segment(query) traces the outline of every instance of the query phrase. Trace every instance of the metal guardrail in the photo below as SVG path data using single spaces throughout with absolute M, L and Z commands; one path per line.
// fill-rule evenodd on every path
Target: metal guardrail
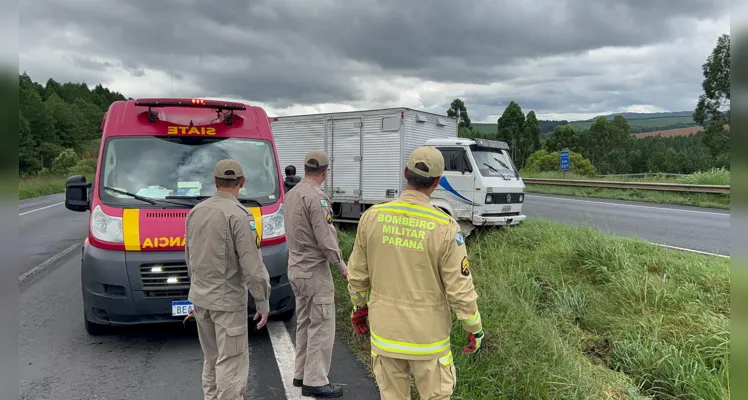
M 539 184 L 565 186 L 592 187 L 599 187 L 625 189 L 654 190 L 663 191 L 701 193 L 707 193 L 730 194 L 730 186 L 714 185 L 700 185 L 688 184 L 666 183 L 638 182 L 625 182 L 592 180 L 577 180 L 557 179 L 535 178 L 521 178 L 525 183 L 532 184 Z

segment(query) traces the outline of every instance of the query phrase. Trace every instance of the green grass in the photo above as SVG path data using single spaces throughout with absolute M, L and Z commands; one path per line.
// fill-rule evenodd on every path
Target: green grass
M 724 194 L 674 192 L 646 190 L 606 188 L 588 187 L 558 186 L 554 185 L 531 184 L 526 183 L 525 192 L 532 193 L 551 194 L 604 199 L 638 201 L 665 204 L 691 206 L 722 209 L 730 209 L 730 194 Z
M 723 168 L 715 168 L 710 170 L 691 174 L 680 179 L 681 182 L 686 184 L 709 185 L 731 185 L 731 172 Z
M 589 176 L 577 175 L 570 173 L 565 173 L 558 171 L 553 171 L 533 173 L 529 173 L 522 171 L 520 173 L 522 178 L 562 179 L 579 180 L 595 180 L 621 182 L 645 182 L 668 183 L 678 183 L 681 179 L 676 176 L 670 176 L 666 174 L 655 174 L 644 176 Z
M 561 186 L 526 183 L 526 192 L 609 199 L 639 201 L 667 204 L 694 206 L 711 208 L 730 209 L 731 196 L 727 194 L 720 194 L 677 192 L 608 188 Z M 623 176 L 608 176 L 604 177 L 564 174 L 558 171 L 535 173 L 520 173 L 523 178 L 567 179 L 582 180 L 597 180 L 627 182 L 650 182 L 718 185 L 730 185 L 730 171 L 722 169 L 713 169 L 711 170 L 678 177 L 668 176 L 662 174 L 656 175 L 627 177 Z
M 452 338 L 458 378 L 454 399 L 726 399 L 729 391 L 730 272 L 728 260 L 659 248 L 638 240 L 610 236 L 594 230 L 529 218 L 521 225 L 511 229 L 478 231 L 468 239 L 468 250 L 473 262 L 473 274 L 488 344 L 481 354 L 466 356 L 459 351 L 466 341 L 465 334 L 455 320 Z M 338 327 L 343 338 L 366 366 L 369 358 L 368 337 L 355 337 L 350 326 L 350 302 L 344 282 L 338 279 L 336 285 Z M 341 247 L 348 258 L 354 237 L 352 230 L 340 231 Z
M 18 182 L 18 199 L 20 200 L 65 192 L 65 184 L 68 178 L 73 175 L 84 175 L 89 183 L 95 175 L 97 159 L 85 158 L 78 161 L 78 163 L 72 167 L 65 173 L 47 174 L 36 176 L 20 178 Z
M 52 175 L 48 176 L 42 176 L 38 177 L 22 178 L 19 180 L 18 195 L 19 200 L 61 193 L 65 192 L 65 184 L 68 176 L 59 176 Z

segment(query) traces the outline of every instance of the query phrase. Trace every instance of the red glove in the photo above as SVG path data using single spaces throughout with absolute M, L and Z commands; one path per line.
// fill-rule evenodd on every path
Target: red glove
M 368 307 L 357 309 L 353 311 L 351 319 L 354 330 L 356 334 L 364 334 L 369 332 L 368 319 Z
M 477 353 L 481 349 L 483 344 L 485 340 L 483 331 L 481 330 L 475 334 L 471 333 L 468 333 L 468 343 L 463 349 L 463 353 Z

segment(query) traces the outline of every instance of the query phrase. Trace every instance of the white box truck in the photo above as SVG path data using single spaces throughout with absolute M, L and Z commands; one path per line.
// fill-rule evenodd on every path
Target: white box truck
M 372 205 L 397 198 L 405 187 L 403 168 L 411 152 L 419 146 L 430 145 L 439 149 L 445 157 L 445 170 L 439 186 L 432 196 L 432 203 L 457 220 L 465 235 L 469 235 L 475 226 L 517 225 L 526 218 L 521 212 L 524 199 L 524 185 L 509 155 L 507 144 L 499 141 L 459 138 L 457 121 L 451 117 L 405 108 L 393 108 L 362 111 L 276 117 L 269 118 L 281 167 L 295 165 L 298 175 L 303 175 L 304 156 L 310 150 L 325 150 L 330 158 L 330 170 L 323 188 L 332 201 L 335 219 L 339 222 L 356 222 L 364 211 Z

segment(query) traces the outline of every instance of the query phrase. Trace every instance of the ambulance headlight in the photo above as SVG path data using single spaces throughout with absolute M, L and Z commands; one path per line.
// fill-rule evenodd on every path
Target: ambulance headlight
M 122 218 L 108 215 L 104 213 L 100 206 L 94 208 L 91 214 L 90 223 L 90 230 L 94 238 L 100 241 L 112 243 L 124 243 L 123 236 Z
M 284 220 L 284 207 L 282 203 L 278 210 L 274 213 L 262 216 L 262 238 L 267 239 L 279 237 L 285 235 Z

